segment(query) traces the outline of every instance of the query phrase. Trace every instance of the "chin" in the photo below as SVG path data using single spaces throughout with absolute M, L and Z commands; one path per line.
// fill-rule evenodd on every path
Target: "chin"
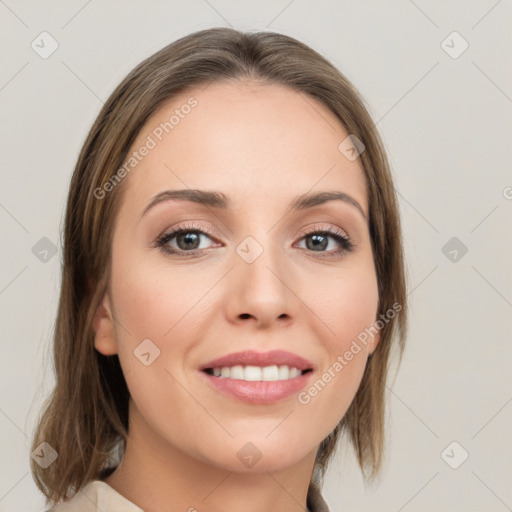
M 225 443 L 216 454 L 204 454 L 207 461 L 216 466 L 229 471 L 240 473 L 258 473 L 279 471 L 296 465 L 309 455 L 316 454 L 317 445 L 312 446 L 310 450 L 305 449 L 304 439 L 296 441 L 292 435 L 287 438 L 294 441 L 286 443 L 280 436 L 273 440 L 265 439 L 266 434 L 261 436 L 261 440 L 248 441 L 248 440 L 231 439 L 229 443 Z

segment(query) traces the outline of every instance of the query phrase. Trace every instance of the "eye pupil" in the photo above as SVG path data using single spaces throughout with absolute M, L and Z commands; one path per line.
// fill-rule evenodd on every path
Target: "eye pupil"
M 312 244 L 306 243 L 308 249 L 317 250 L 319 247 L 321 251 L 327 247 L 328 239 L 325 235 L 319 234 L 314 234 L 307 238 L 307 240 L 312 240 Z
M 185 246 L 179 249 L 195 249 L 199 246 L 200 234 L 196 232 L 190 232 L 190 231 L 178 235 L 176 240 L 179 247 L 181 241 L 185 242 Z M 191 241 L 193 246 L 189 245 Z

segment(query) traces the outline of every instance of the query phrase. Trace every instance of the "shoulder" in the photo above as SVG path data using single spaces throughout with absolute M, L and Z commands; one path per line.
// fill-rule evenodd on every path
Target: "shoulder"
M 44 512 L 98 512 L 98 510 L 105 512 L 116 512 L 121 509 L 124 512 L 142 512 L 144 511 L 116 491 L 108 484 L 100 480 L 93 480 L 77 492 L 75 496 L 68 500 L 54 505 L 51 509 Z

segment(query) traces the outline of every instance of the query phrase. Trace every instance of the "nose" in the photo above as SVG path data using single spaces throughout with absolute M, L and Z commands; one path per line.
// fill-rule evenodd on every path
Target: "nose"
M 227 316 L 232 323 L 253 325 L 256 329 L 268 329 L 274 327 L 289 325 L 294 320 L 297 297 L 293 293 L 294 281 L 297 285 L 297 280 L 293 278 L 291 268 L 286 262 L 283 252 L 277 247 L 270 248 L 268 244 L 260 244 L 263 251 L 252 263 L 250 258 L 246 258 L 243 250 L 248 248 L 254 252 L 257 242 L 250 240 L 247 245 L 241 244 L 243 248 L 234 254 L 234 269 L 228 274 L 227 303 Z

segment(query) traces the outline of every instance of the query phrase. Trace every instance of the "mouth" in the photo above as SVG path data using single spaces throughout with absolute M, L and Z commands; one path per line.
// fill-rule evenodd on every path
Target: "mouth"
M 237 380 L 242 380 L 248 382 L 255 382 L 259 381 L 266 382 L 284 381 L 296 378 L 307 373 L 312 372 L 311 368 L 301 370 L 295 367 L 286 365 L 275 365 L 262 367 L 249 365 L 236 365 L 229 367 L 230 366 L 206 368 L 203 371 L 209 375 L 222 379 L 227 378 Z
M 222 394 L 243 402 L 254 404 L 271 404 L 288 398 L 296 394 L 309 383 L 315 370 L 313 363 L 295 354 L 284 351 L 275 350 L 264 353 L 245 351 L 232 354 L 211 361 L 199 368 L 207 383 Z

